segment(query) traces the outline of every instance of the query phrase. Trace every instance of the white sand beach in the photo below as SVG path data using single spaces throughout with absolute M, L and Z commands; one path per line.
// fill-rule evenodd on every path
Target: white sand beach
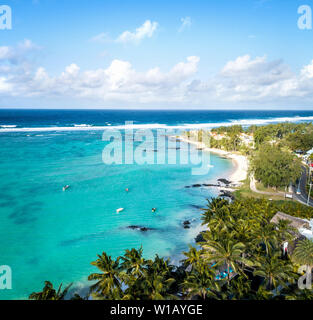
M 240 185 L 247 177 L 249 164 L 247 157 L 244 156 L 239 154 L 235 153 L 228 152 L 224 150 L 213 148 L 209 148 L 207 147 L 201 142 L 190 140 L 185 137 L 180 136 L 179 139 L 184 142 L 192 144 L 202 149 L 207 152 L 211 152 L 227 158 L 232 159 L 233 163 L 234 163 L 235 169 L 234 171 L 229 178 L 229 179 L 232 183 L 236 185 Z

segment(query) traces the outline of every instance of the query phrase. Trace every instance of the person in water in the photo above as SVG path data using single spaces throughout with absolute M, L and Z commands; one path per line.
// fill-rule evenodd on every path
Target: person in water
M 126 188 L 125 191 L 128 192 L 129 192 L 129 188 Z
M 155 213 L 156 212 L 156 208 L 152 208 L 152 212 Z

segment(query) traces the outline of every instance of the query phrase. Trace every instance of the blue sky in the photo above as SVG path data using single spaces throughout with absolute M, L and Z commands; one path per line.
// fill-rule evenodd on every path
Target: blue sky
M 0 107 L 85 108 L 240 108 L 307 108 L 313 106 L 313 30 L 301 30 L 297 27 L 298 7 L 304 4 L 313 6 L 313 1 L 247 0 L 140 1 L 60 0 L 7 0 L 3 3 L 12 7 L 12 30 L 0 30 Z

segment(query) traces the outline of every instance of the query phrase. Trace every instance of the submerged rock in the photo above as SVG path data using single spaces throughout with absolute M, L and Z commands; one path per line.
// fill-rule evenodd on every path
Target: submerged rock
M 223 179 L 219 179 L 216 181 L 223 183 L 227 185 L 231 184 L 231 181 L 230 181 L 226 179 L 222 178 Z
M 204 183 L 202 184 L 196 184 L 189 186 L 185 186 L 185 188 L 193 188 L 208 187 L 220 187 L 220 185 L 216 184 L 210 184 Z
M 220 194 L 219 193 L 219 197 L 227 197 L 233 200 L 234 199 L 234 195 L 230 192 L 228 191 L 222 190 Z
M 204 232 L 203 231 L 199 233 L 195 239 L 196 243 L 203 242 L 205 241 L 203 234 L 204 236 Z
M 129 229 L 136 230 L 144 232 L 155 230 L 156 229 L 145 227 L 135 225 L 131 225 L 131 226 L 126 227 Z

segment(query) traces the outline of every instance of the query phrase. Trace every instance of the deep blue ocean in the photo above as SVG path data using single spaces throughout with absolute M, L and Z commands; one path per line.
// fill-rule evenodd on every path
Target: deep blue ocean
M 12 270 L 12 290 L 0 290 L 0 299 L 26 299 L 29 294 L 42 288 L 45 280 L 52 281 L 55 286 L 72 282 L 75 289 L 83 290 L 88 283 L 87 276 L 96 270 L 90 264 L 103 250 L 114 257 L 124 253 L 124 249 L 139 248 L 142 244 L 146 258 L 151 258 L 156 254 L 170 258 L 177 264 L 182 257 L 180 253 L 188 249 L 188 244 L 195 244 L 194 239 L 201 228 L 200 208 L 205 206 L 208 199 L 217 195 L 218 191 L 213 188 L 184 188 L 196 183 L 215 182 L 219 178 L 229 176 L 233 169 L 231 161 L 212 154 L 202 155 L 210 164 L 208 172 L 201 176 L 192 175 L 193 163 L 181 164 L 170 159 L 163 164 L 105 164 L 101 155 L 109 142 L 101 140 L 104 131 L 122 127 L 127 120 L 129 128 L 173 128 L 179 131 L 185 128 L 209 128 L 221 125 L 240 124 L 244 125 L 272 123 L 286 121 L 313 121 L 313 111 L 183 111 L 49 110 L 0 110 L 0 265 L 9 265 Z M 146 154 L 155 154 L 154 140 L 147 141 Z M 132 224 L 152 229 L 147 232 L 129 229 Z M 191 221 L 191 229 L 183 229 L 183 222 L 187 219 Z M 156 154 L 172 157 L 166 149 Z M 64 193 L 62 187 L 68 184 L 70 188 Z M 125 208 L 121 213 L 116 214 L 116 208 Z M 192 146 L 190 152 L 199 153 Z M 122 141 L 127 141 L 123 132 Z M 152 213 L 154 206 L 158 211 Z
M 134 125 L 145 124 L 155 124 L 171 126 L 184 126 L 186 127 L 195 125 L 212 126 L 230 123 L 237 123 L 245 125 L 266 123 L 284 121 L 295 121 L 297 117 L 299 121 L 313 121 L 313 111 L 286 111 L 256 110 L 252 111 L 246 110 L 224 110 L 202 111 L 162 111 L 154 110 L 150 111 L 136 110 L 0 110 L 0 126 L 15 126 L 19 128 L 56 127 L 74 127 L 81 124 L 96 126 L 117 126 L 124 125 L 126 121 L 132 121 Z

